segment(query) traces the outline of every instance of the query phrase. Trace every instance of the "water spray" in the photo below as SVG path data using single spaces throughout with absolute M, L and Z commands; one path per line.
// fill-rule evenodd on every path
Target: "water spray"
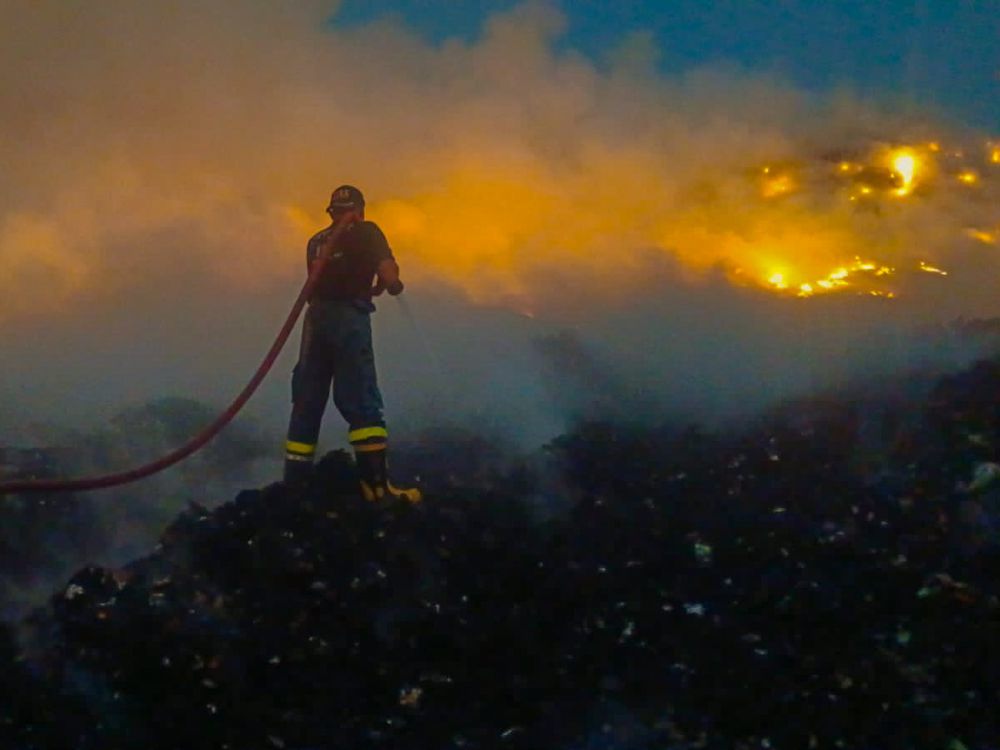
M 400 294 L 396 299 L 414 334 L 419 342 L 424 355 L 432 370 L 432 374 L 436 379 L 444 376 L 444 369 L 439 359 L 436 355 L 431 347 L 424 331 L 414 314 L 407 300 Z

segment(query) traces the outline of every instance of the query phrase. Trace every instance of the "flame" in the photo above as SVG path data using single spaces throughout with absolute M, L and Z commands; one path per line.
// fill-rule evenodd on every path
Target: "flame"
M 973 170 L 969 169 L 961 172 L 956 176 L 956 179 L 966 185 L 973 185 L 977 183 L 979 179 L 978 173 Z
M 895 172 L 902 181 L 902 185 L 896 190 L 896 194 L 901 196 L 909 193 L 912 189 L 917 167 L 917 160 L 912 151 L 906 150 L 902 150 L 893 153 L 892 158 L 892 167 Z
M 795 283 L 797 297 L 805 297 L 843 289 L 852 285 L 860 277 L 876 278 L 894 274 L 895 268 L 856 258 L 850 265 L 837 267 L 823 277 Z M 790 288 L 787 271 L 771 273 L 766 282 L 775 290 L 784 291 Z M 886 290 L 861 289 L 867 293 L 881 296 L 894 297 L 894 294 Z
M 987 147 L 989 151 L 989 159 L 992 164 L 1000 164 L 1000 143 L 988 143 Z

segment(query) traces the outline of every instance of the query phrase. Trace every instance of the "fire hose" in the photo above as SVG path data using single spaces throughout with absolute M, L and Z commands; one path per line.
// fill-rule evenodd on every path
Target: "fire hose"
M 344 230 L 357 219 L 357 215 L 351 212 L 339 219 L 328 238 L 325 251 L 321 253 L 311 267 L 309 275 L 279 332 L 261 363 L 247 384 L 230 405 L 209 424 L 184 444 L 155 461 L 124 471 L 98 476 L 73 479 L 29 479 L 0 482 L 0 495 L 11 493 L 44 492 L 54 493 L 103 489 L 130 483 L 153 475 L 178 463 L 198 451 L 216 436 L 234 418 L 255 392 L 272 367 L 297 322 L 306 303 L 309 299 L 329 258 L 330 250 Z

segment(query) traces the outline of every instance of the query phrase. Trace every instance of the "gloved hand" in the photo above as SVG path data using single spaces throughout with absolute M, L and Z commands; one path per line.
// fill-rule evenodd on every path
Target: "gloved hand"
M 371 288 L 370 292 L 373 297 L 381 295 L 385 291 L 386 287 L 384 283 L 380 280 Z
M 404 285 L 402 281 L 397 279 L 394 283 L 388 285 L 386 289 L 391 296 L 398 296 L 404 289 Z

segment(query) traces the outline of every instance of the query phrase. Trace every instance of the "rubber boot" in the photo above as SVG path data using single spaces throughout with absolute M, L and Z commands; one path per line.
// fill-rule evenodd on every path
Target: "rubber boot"
M 283 480 L 285 484 L 290 485 L 301 486 L 307 484 L 313 473 L 314 466 L 312 460 L 286 458 L 284 465 L 284 471 Z
M 422 499 L 422 494 L 418 488 L 396 488 L 388 479 L 386 450 L 384 446 L 377 448 L 371 445 L 362 445 L 355 448 L 355 456 L 359 474 L 361 494 L 364 500 L 371 502 L 390 501 L 402 501 L 412 504 L 418 504 Z

